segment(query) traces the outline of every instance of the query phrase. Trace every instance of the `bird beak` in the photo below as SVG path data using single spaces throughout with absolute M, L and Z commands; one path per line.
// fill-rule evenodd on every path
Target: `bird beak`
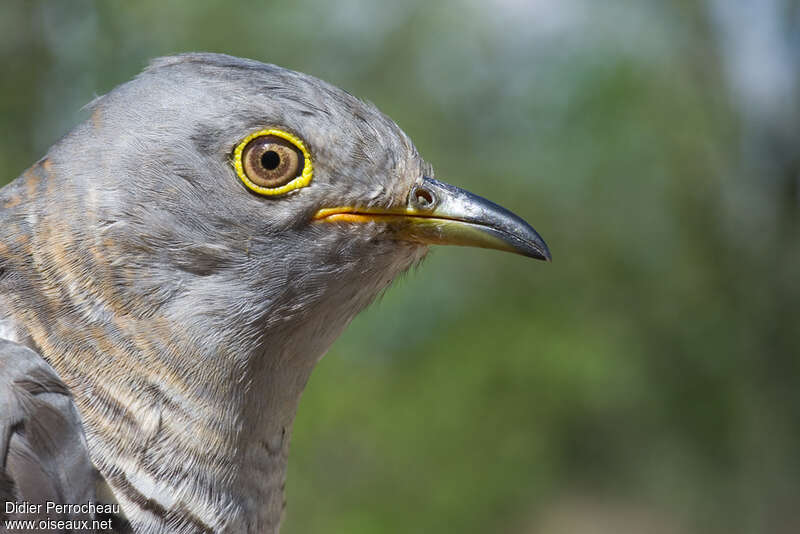
M 386 224 L 399 239 L 428 244 L 471 246 L 507 251 L 550 262 L 551 256 L 546 244 L 539 234 L 524 220 L 508 210 L 483 198 L 457 187 L 425 177 L 410 190 L 406 206 L 395 208 L 361 208 L 351 207 L 323 208 L 315 214 L 314 219 L 321 222 L 356 223 L 379 222 Z

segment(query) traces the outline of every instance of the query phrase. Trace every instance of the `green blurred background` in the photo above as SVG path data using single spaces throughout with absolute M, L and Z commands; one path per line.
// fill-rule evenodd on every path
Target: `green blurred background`
M 729 1 L 456 0 L 395 2 L 304 0 L 268 3 L 190 0 L 169 2 L 3 2 L 0 8 L 0 133 L 0 184 L 13 179 L 85 115 L 80 106 L 136 74 L 154 56 L 202 49 L 249 57 L 314 74 L 376 104 L 408 132 L 439 177 L 499 202 L 531 221 L 551 246 L 555 260 L 550 266 L 499 252 L 453 248 L 434 250 L 422 268 L 397 282 L 381 301 L 360 316 L 319 365 L 300 406 L 291 451 L 285 533 L 516 533 L 800 533 L 800 186 L 800 5 L 789 0 Z

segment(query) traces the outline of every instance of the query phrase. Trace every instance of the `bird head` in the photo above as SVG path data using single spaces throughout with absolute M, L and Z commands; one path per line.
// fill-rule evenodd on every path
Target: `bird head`
M 205 333 L 222 330 L 224 320 L 254 339 L 281 323 L 310 325 L 312 332 L 339 332 L 345 323 L 398 275 L 423 257 L 429 244 L 453 244 L 495 248 L 549 261 L 548 248 L 532 227 L 502 207 L 433 178 L 433 171 L 401 129 L 372 105 L 314 77 L 270 65 L 217 54 L 188 54 L 157 60 L 139 76 L 90 104 L 91 117 L 48 153 L 49 162 L 64 183 L 58 186 L 59 204 L 75 216 L 75 231 L 102 245 L 100 255 L 120 273 L 133 316 L 163 310 L 193 324 L 199 316 L 214 321 L 197 325 Z

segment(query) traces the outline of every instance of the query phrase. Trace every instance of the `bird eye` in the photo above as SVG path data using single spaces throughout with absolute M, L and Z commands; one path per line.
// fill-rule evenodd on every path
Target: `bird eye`
M 239 177 L 250 190 L 263 195 L 280 195 L 306 186 L 310 183 L 313 173 L 310 154 L 301 139 L 289 133 L 275 129 L 269 129 L 256 132 L 248 136 L 239 143 L 234 151 L 233 163 Z

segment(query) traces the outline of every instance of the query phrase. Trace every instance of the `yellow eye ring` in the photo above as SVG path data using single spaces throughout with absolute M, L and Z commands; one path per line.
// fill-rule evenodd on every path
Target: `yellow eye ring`
M 269 196 L 281 195 L 306 186 L 311 182 L 313 175 L 313 167 L 310 153 L 301 139 L 294 135 L 278 129 L 264 129 L 253 133 L 244 138 L 235 148 L 233 156 L 233 165 L 238 176 L 249 189 L 259 194 Z M 254 180 L 249 177 L 246 171 L 244 149 L 254 141 L 263 137 L 276 137 L 288 142 L 302 154 L 303 168 L 297 176 L 284 184 L 274 187 L 268 187 L 257 184 Z

